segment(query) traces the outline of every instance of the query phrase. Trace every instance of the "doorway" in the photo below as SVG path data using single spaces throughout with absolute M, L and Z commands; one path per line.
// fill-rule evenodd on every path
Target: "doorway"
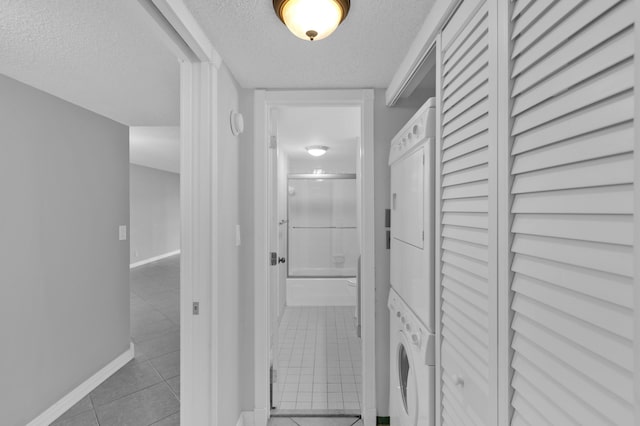
M 256 406 L 256 425 L 265 424 L 272 414 L 361 414 L 366 425 L 375 423 L 374 294 L 373 209 L 373 92 L 369 90 L 343 91 L 256 91 L 255 98 L 256 260 L 255 270 L 256 332 L 255 338 Z M 312 160 L 304 148 L 313 145 L 324 145 L 299 137 L 289 145 L 285 136 L 287 115 L 298 116 L 294 121 L 302 122 L 300 116 L 324 109 L 335 112 L 341 109 L 354 113 L 358 134 L 329 148 L 329 152 L 352 147 L 350 167 L 345 167 L 347 160 L 331 164 L 330 159 L 339 160 L 339 155 L 327 155 L 324 160 Z M 300 128 L 313 127 L 312 120 Z M 362 284 L 357 291 L 357 277 Z M 361 270 L 357 273 L 359 255 Z
M 277 142 L 270 147 L 275 158 L 275 221 L 278 258 L 276 285 L 272 286 L 271 367 L 279 378 L 271 384 L 272 415 L 328 415 L 343 414 L 360 415 L 362 392 L 362 362 L 357 301 L 358 266 L 360 251 L 358 235 L 359 228 L 358 207 L 359 194 L 356 170 L 358 146 L 361 137 L 360 108 L 352 106 L 273 107 L 270 118 Z

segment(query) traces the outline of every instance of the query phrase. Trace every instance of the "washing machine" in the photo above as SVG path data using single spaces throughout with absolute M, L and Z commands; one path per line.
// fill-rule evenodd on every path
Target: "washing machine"
M 388 301 L 388 307 L 390 311 L 390 417 L 392 426 L 435 426 L 435 337 L 402 300 L 398 293 L 391 289 Z
M 434 244 L 435 208 L 434 185 L 435 178 L 434 161 L 435 135 L 435 102 L 432 97 L 424 104 L 391 141 L 389 160 L 391 179 L 391 237 L 390 241 L 391 273 L 391 286 L 411 308 L 423 323 L 428 327 L 430 332 L 434 332 Z

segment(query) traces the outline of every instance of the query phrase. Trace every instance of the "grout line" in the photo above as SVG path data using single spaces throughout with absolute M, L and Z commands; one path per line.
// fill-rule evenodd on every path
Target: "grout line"
M 92 410 L 94 414 L 95 419 L 98 426 L 100 426 L 100 421 L 97 414 L 96 408 L 93 402 L 93 400 L 91 396 L 91 394 L 90 392 L 87 396 L 89 397 L 89 400 L 91 404 Z
M 158 420 L 146 426 L 153 426 L 153 425 L 158 423 L 180 412 L 180 410 L 179 410 L 175 412 L 170 414 L 169 415 Z
M 175 392 L 167 380 L 169 380 L 176 377 L 180 375 L 174 376 L 168 379 L 166 379 L 160 373 L 150 360 L 148 360 L 149 363 L 155 372 L 159 375 L 162 380 L 167 386 L 176 399 L 180 402 L 180 399 Z M 172 351 L 174 352 L 170 352 L 170 353 L 179 352 L 177 351 Z M 157 359 L 158 357 L 154 358 L 152 359 Z

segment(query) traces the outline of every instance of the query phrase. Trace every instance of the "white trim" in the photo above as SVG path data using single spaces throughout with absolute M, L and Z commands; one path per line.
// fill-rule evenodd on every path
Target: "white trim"
M 133 269 L 138 267 L 144 265 L 155 262 L 159 260 L 160 260 L 180 254 L 181 252 L 180 250 L 177 250 L 173 251 L 156 256 L 145 259 L 134 263 L 130 264 L 130 269 Z
M 497 15 L 498 1 L 488 0 L 488 73 L 489 77 L 488 88 L 489 103 L 488 130 L 489 145 L 488 150 L 488 200 L 489 204 L 488 215 L 488 340 L 488 390 L 487 425 L 498 425 L 498 399 L 499 329 L 498 321 L 499 275 L 499 196 L 498 175 L 499 171 L 498 162 L 499 113 L 498 80 L 498 26 Z M 471 16 L 478 13 L 477 6 Z
M 269 335 L 269 315 L 267 306 L 269 302 L 267 284 L 269 273 L 268 255 L 269 250 L 268 235 L 268 183 L 267 174 L 268 166 L 267 161 L 268 157 L 267 134 L 268 130 L 267 121 L 268 109 L 266 105 L 266 90 L 256 90 L 254 96 L 254 248 L 255 252 L 254 261 L 254 322 L 254 371 L 255 425 L 265 426 L 270 414 L 270 410 L 268 394 L 269 390 L 269 361 L 268 357 Z M 257 349 L 264 348 L 264 352 Z
M 395 105 L 406 89 L 411 83 L 435 42 L 437 36 L 444 25 L 462 0 L 437 0 L 429 12 L 422 27 L 416 36 L 403 60 L 398 67 L 385 93 L 386 105 L 391 106 Z
M 241 412 L 237 421 L 236 426 L 254 426 L 253 412 Z
M 635 101 L 634 132 L 634 191 L 635 195 L 634 200 L 634 288 L 635 288 L 634 297 L 635 301 L 634 306 L 635 325 L 634 330 L 634 344 L 635 360 L 634 371 L 635 411 L 635 424 L 640 424 L 640 199 L 638 187 L 640 184 L 640 96 L 639 92 L 640 88 L 640 0 L 635 0 L 635 23 L 634 27 L 635 37 L 635 46 L 634 65 L 635 69 L 634 94 Z
M 217 154 L 218 130 L 217 114 L 218 102 L 218 71 L 222 64 L 222 59 L 186 5 L 183 0 L 138 0 L 165 33 L 164 41 L 175 54 L 180 63 L 180 144 L 181 148 L 180 201 L 181 226 L 180 293 L 181 403 L 180 418 L 181 424 L 193 426 L 213 425 L 217 423 L 219 397 L 218 390 L 218 284 L 218 158 Z M 200 315 L 192 316 L 192 304 L 196 300 L 200 305 Z
M 197 59 L 195 55 L 191 49 L 162 14 L 158 8 L 153 4 L 153 0 L 137 0 L 146 13 L 141 14 L 149 18 L 149 27 L 162 41 L 180 61 L 192 61 Z
M 26 425 L 29 426 L 44 426 L 49 425 L 86 396 L 98 386 L 121 368 L 127 363 L 134 358 L 135 351 L 133 342 L 131 342 L 128 349 L 112 361 L 59 400 L 33 420 Z
M 362 415 L 366 426 L 375 425 L 376 419 L 375 370 L 375 279 L 374 168 L 373 107 L 374 95 L 373 90 L 272 91 L 256 90 L 254 97 L 255 128 L 254 141 L 254 183 L 255 209 L 254 213 L 255 239 L 255 296 L 255 334 L 254 339 L 255 402 L 254 418 L 256 426 L 265 426 L 270 415 L 268 396 L 269 390 L 269 309 L 268 286 L 269 268 L 268 255 L 269 251 L 268 230 L 268 182 L 267 175 L 268 147 L 268 112 L 271 107 L 281 105 L 320 105 L 329 106 L 356 105 L 361 107 L 362 117 L 362 137 L 360 153 L 362 171 L 361 192 L 364 202 L 361 212 L 362 218 L 361 244 L 362 250 L 362 282 L 372 284 L 363 287 L 362 295 L 363 389 Z
M 195 18 L 188 9 L 183 0 L 151 0 L 164 17 L 196 56 L 197 60 L 192 62 L 205 62 L 212 63 L 218 70 L 221 66 L 223 60 L 200 26 Z
M 442 115 L 441 111 L 442 105 L 442 61 L 441 34 L 438 33 L 436 39 L 436 118 L 434 161 L 435 165 L 434 194 L 435 199 L 434 210 L 435 214 L 434 251 L 434 272 L 435 298 L 434 314 L 436 344 L 435 357 L 435 425 L 441 426 L 442 422 L 442 374 L 441 355 L 442 333 L 442 305 L 441 301 L 442 285 L 442 264 L 441 259 L 442 253 L 442 191 L 441 187 L 442 153 Z
M 217 237 L 218 219 L 217 138 L 217 68 L 212 64 L 204 62 L 197 63 L 183 62 L 181 66 L 181 202 L 181 313 L 181 423 L 191 425 L 214 425 L 218 416 L 217 337 L 218 330 L 217 305 L 218 284 L 217 267 L 218 258 Z M 192 315 L 192 304 L 199 301 L 200 311 L 198 316 Z
M 511 403 L 513 392 L 511 385 L 513 371 L 511 367 L 512 355 L 511 345 L 513 333 L 511 326 L 513 314 L 511 307 L 512 299 L 511 284 L 513 276 L 511 269 L 513 257 L 511 250 L 513 235 L 511 231 L 513 217 L 511 210 L 513 199 L 511 192 L 512 179 L 511 175 L 512 159 L 511 152 L 512 140 L 510 132 L 512 121 L 510 114 L 512 107 L 511 93 L 512 89 L 511 70 L 512 66 L 511 55 L 512 45 L 510 36 L 512 25 L 511 17 L 513 2 L 499 2 L 490 8 L 490 24 L 495 23 L 497 30 L 494 37 L 489 41 L 497 44 L 496 58 L 497 62 L 497 92 L 495 93 L 497 105 L 497 171 L 498 219 L 497 261 L 498 265 L 497 278 L 497 311 L 498 343 L 497 398 L 497 426 L 506 426 L 510 424 L 513 411 Z

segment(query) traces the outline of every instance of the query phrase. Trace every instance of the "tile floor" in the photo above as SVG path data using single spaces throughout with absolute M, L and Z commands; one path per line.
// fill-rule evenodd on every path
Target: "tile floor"
M 272 417 L 269 421 L 268 426 L 362 426 L 363 424 L 361 420 L 356 417 L 298 417 L 282 418 Z
M 54 422 L 52 426 L 172 426 L 179 425 L 180 341 L 179 326 L 179 255 L 133 269 L 130 274 L 131 328 L 131 337 L 135 345 L 135 359 L 122 368 Z
M 278 362 L 279 391 L 274 395 L 274 404 L 278 410 L 300 410 L 315 413 L 325 411 L 359 414 L 360 408 L 362 375 L 361 344 L 354 327 L 354 307 L 287 307 L 281 321 L 279 332 L 280 340 Z

